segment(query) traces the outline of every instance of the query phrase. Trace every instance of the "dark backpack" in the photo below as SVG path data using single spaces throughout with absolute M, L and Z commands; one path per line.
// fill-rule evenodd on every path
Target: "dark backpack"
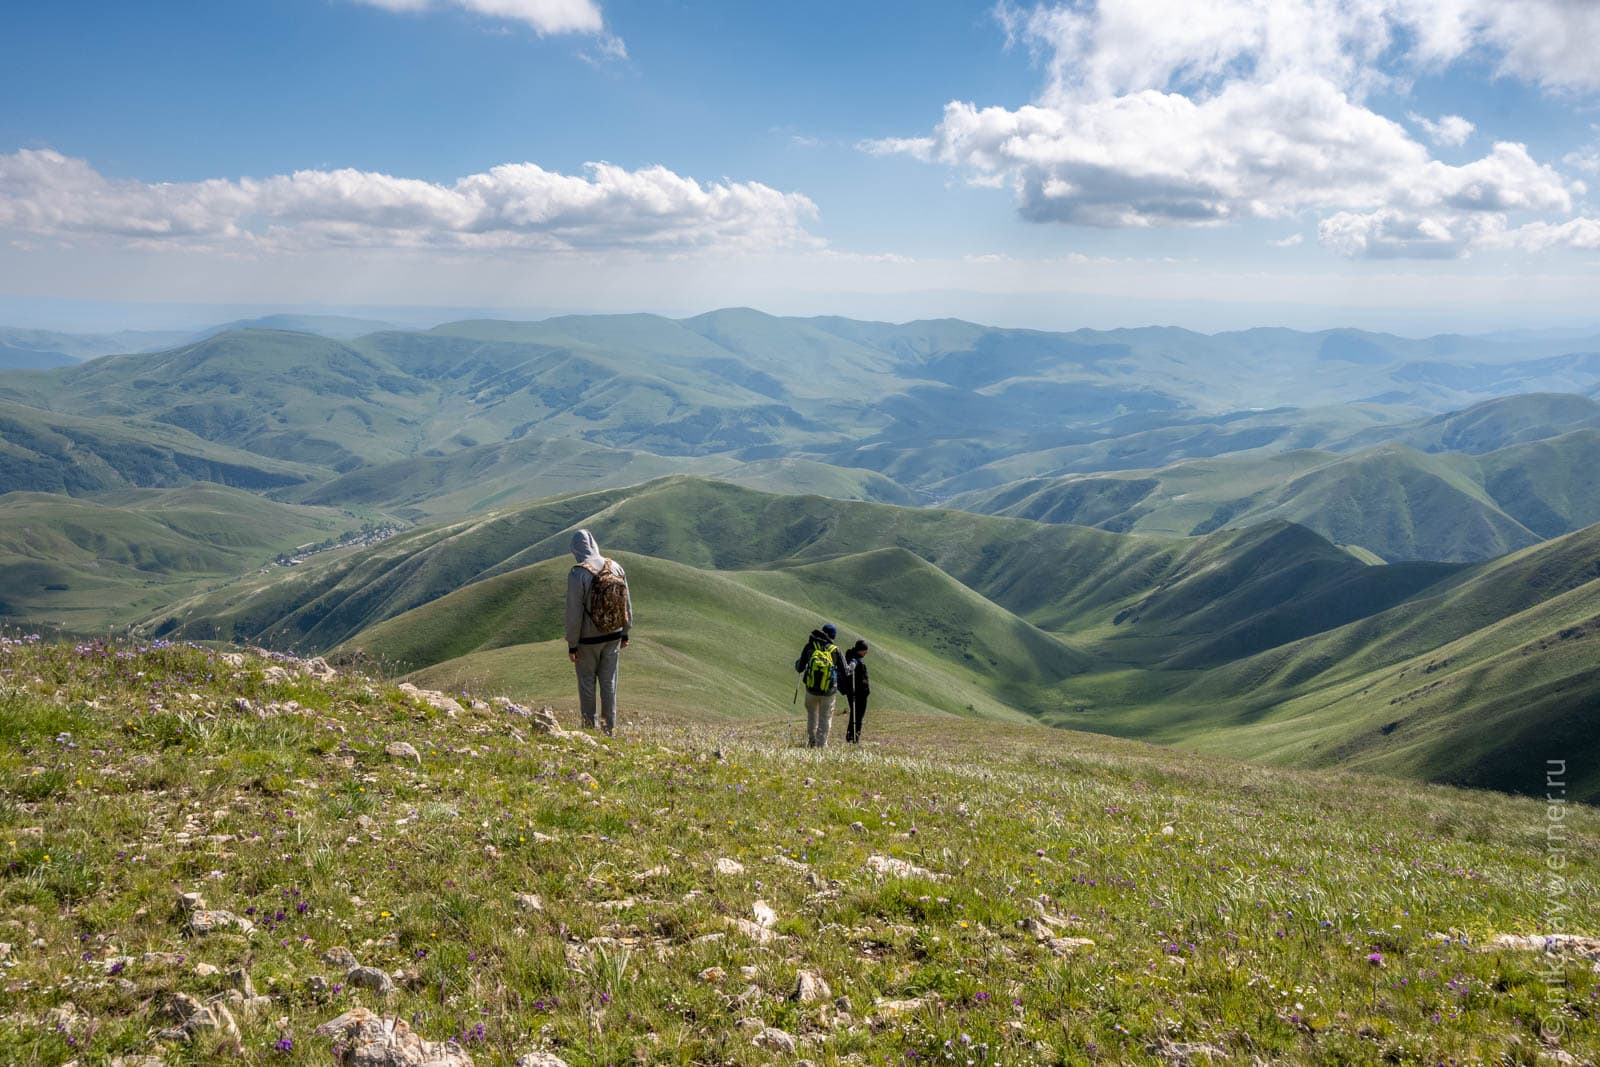
M 599 572 L 591 571 L 593 576 L 587 608 L 590 619 L 601 634 L 611 634 L 626 630 L 631 624 L 628 589 L 625 578 L 611 559 L 606 559 Z

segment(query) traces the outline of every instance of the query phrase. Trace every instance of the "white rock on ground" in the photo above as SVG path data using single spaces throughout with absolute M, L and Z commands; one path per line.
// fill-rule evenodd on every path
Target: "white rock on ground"
M 176 993 L 171 996 L 164 1010 L 164 1014 L 178 1025 L 161 1032 L 159 1036 L 165 1039 L 190 1040 L 200 1033 L 218 1030 L 226 1037 L 236 1040 L 240 1037 L 236 1022 L 227 1008 L 220 1004 L 206 1005 L 190 994 Z
M 421 762 L 420 752 L 412 745 L 404 740 L 387 743 L 384 750 L 389 757 L 396 759 L 407 759 L 414 760 L 419 766 Z
M 251 921 L 228 911 L 200 909 L 190 913 L 188 926 L 191 934 L 201 936 L 228 930 L 235 930 L 240 933 L 249 935 L 255 927 Z
M 752 912 L 757 923 L 763 927 L 770 929 L 778 923 L 778 915 L 765 900 L 757 900 L 752 905 Z
M 715 861 L 714 867 L 716 874 L 728 876 L 739 876 L 745 873 L 744 865 L 728 857 L 721 857 Z
M 794 1055 L 798 1050 L 798 1042 L 794 1036 L 783 1030 L 768 1026 L 764 1026 L 753 1035 L 752 1042 L 757 1046 L 788 1055 Z
M 335 966 L 348 970 L 360 966 L 359 961 L 352 951 L 346 946 L 333 946 L 322 954 L 323 960 Z
M 373 990 L 383 996 L 389 996 L 395 992 L 395 983 L 389 974 L 376 967 L 364 966 L 355 966 L 346 973 L 346 981 L 351 985 Z
M 552 1053 L 536 1051 L 524 1054 L 515 1061 L 514 1067 L 569 1067 L 565 1061 Z
M 881 877 L 921 878 L 929 880 L 942 880 L 944 876 L 894 857 L 879 855 L 871 855 L 866 862 L 866 867 Z
M 422 689 L 411 683 L 403 683 L 398 686 L 400 691 L 417 701 L 428 705 L 452 718 L 463 714 L 463 709 L 457 700 L 439 691 Z
M 797 985 L 793 998 L 802 1005 L 829 1000 L 833 994 L 827 982 L 818 973 L 801 970 L 797 976 Z
M 404 1019 L 384 1017 L 359 1006 L 317 1027 L 313 1033 L 334 1038 L 341 1067 L 473 1067 L 473 1060 L 465 1050 L 452 1042 L 428 1041 L 415 1032 Z
M 777 939 L 778 935 L 772 930 L 749 920 L 738 918 L 730 918 L 728 921 L 730 925 L 747 937 L 759 944 L 767 944 Z

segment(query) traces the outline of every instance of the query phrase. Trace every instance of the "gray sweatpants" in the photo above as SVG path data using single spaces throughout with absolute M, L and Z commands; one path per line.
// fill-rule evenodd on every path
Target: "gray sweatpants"
M 616 724 L 616 700 L 619 666 L 620 639 L 602 644 L 579 644 L 576 665 L 580 705 L 581 723 L 584 728 L 594 728 L 596 724 L 596 690 L 598 682 L 602 726 L 607 735 L 614 735 Z
M 813 747 L 825 747 L 829 734 L 835 699 L 835 694 L 814 694 L 807 692 L 805 696 L 805 706 L 807 714 L 808 736 L 808 746 Z

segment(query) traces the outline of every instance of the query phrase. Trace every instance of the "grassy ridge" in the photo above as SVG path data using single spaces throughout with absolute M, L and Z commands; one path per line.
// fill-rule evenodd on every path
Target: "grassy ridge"
M 406 1021 L 431 1040 L 456 1039 L 481 1067 L 498 1067 L 539 1049 L 578 1067 L 615 1063 L 928 1062 L 1153 1064 L 1200 1057 L 1235 1063 L 1538 1062 L 1547 1030 L 1580 1057 L 1596 1046 L 1599 979 L 1587 959 L 1495 946 L 1498 935 L 1552 933 L 1543 803 L 1336 775 L 1274 770 L 1085 735 L 939 716 L 887 716 L 872 725 L 864 751 L 806 751 L 770 725 L 656 725 L 648 705 L 631 705 L 624 737 L 595 746 L 529 732 L 527 718 L 474 703 L 452 716 L 355 677 L 316 681 L 267 661 L 176 647 L 34 646 L 0 643 L 10 680 L 0 698 L 0 912 L 14 931 L 0 1021 L 0 1060 L 28 1067 L 156 1053 L 169 1062 L 326 1063 L 332 1041 L 313 1029 L 358 1004 Z M 1565 817 L 1562 930 L 1595 931 L 1600 819 L 1575 807 Z M 238 1023 L 238 1038 L 202 1029 L 191 1044 L 158 1038 L 177 993 L 219 1002 Z M 189 934 L 179 891 L 253 922 L 255 933 Z M 338 945 L 394 978 L 391 997 L 355 985 L 325 954 Z M 814 1002 L 793 999 L 802 970 L 831 987 Z M 876 875 L 874 855 L 909 865 Z M 246 1002 L 238 967 L 264 1001 Z M 386 755 L 401 740 L 418 756 Z
M 1504 447 L 1481 455 L 1462 453 L 1427 454 L 1401 444 L 1386 444 L 1348 455 L 1309 450 L 1192 460 L 1164 468 L 1031 479 L 955 496 L 949 504 L 985 513 L 1094 526 L 1108 530 L 1190 535 L 1278 520 L 1297 522 L 1339 544 L 1358 546 L 1386 560 L 1476 561 L 1496 557 L 1600 521 L 1600 430 L 1586 429 Z
M 177 489 L 125 491 L 81 498 L 41 493 L 0 494 L 0 616 L 47 620 L 56 625 L 84 631 L 125 624 L 203 586 L 214 586 L 269 563 L 274 556 L 307 542 L 323 542 L 362 525 L 360 517 L 344 511 L 277 504 L 254 495 L 216 485 L 196 484 Z

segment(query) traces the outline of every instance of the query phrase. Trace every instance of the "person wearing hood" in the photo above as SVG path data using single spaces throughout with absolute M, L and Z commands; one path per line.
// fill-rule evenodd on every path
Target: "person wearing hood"
M 808 746 L 825 747 L 828 739 L 834 703 L 845 668 L 843 657 L 835 642 L 837 630 L 833 624 L 826 623 L 812 631 L 794 666 L 806 691 L 805 703 L 808 728 Z
M 576 562 L 569 573 L 565 602 L 565 632 L 569 658 L 576 668 L 582 727 L 593 728 L 597 725 L 596 690 L 599 696 L 599 724 L 608 736 L 615 733 L 620 650 L 628 646 L 632 618 L 630 593 L 622 566 L 601 555 L 593 534 L 581 529 L 572 536 L 571 549 Z

